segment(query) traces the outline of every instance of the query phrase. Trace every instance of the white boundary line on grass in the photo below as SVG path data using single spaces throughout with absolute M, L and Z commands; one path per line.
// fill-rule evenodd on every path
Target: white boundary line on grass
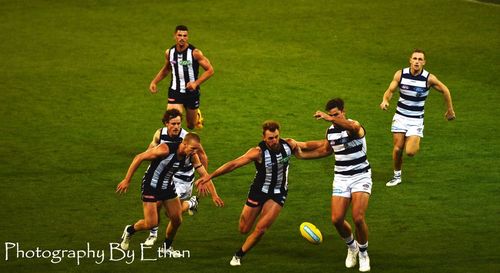
M 500 3 L 496 3 L 486 2 L 475 0 L 466 0 L 464 1 L 469 2 L 477 4 L 481 4 L 485 5 L 492 6 L 500 7 Z

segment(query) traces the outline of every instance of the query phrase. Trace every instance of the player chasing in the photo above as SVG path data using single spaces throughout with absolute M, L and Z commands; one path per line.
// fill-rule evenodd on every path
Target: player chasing
M 182 222 L 182 206 L 179 198 L 175 190 L 175 186 L 173 182 L 173 176 L 177 170 L 182 169 L 185 165 L 192 164 L 199 174 L 203 176 L 208 175 L 197 154 L 200 147 L 200 139 L 198 135 L 194 133 L 187 133 L 181 143 L 162 143 L 155 147 L 135 156 L 127 171 L 125 178 L 117 185 L 116 192 L 120 194 L 126 193 L 130 184 L 132 178 L 137 169 L 143 161 L 151 161 L 142 179 L 142 195 L 144 218 L 131 225 L 127 225 L 124 230 L 121 239 L 120 247 L 124 250 L 128 249 L 131 236 L 137 231 L 148 230 L 158 225 L 157 201 L 165 208 L 166 216 L 171 220 L 166 230 L 166 236 L 163 245 L 163 252 L 172 254 L 173 250 L 171 246 L 175 237 L 177 231 Z
M 176 44 L 165 51 L 165 63 L 150 84 L 149 89 L 151 93 L 158 93 L 157 84 L 171 73 L 171 81 L 168 93 L 168 100 L 167 109 L 177 109 L 182 113 L 184 107 L 186 110 L 186 120 L 188 129 L 201 129 L 203 126 L 203 119 L 199 110 L 200 98 L 200 85 L 207 80 L 214 74 L 214 70 L 210 62 L 199 49 L 188 43 L 188 29 L 185 25 L 180 25 L 175 28 L 174 37 Z M 199 70 L 199 66 L 203 67 L 204 71 L 198 78 Z
M 335 154 L 335 160 L 333 188 L 331 202 L 331 219 L 339 234 L 345 241 L 348 249 L 345 264 L 347 268 L 355 267 L 359 256 L 359 271 L 364 272 L 370 271 L 370 260 L 368 254 L 368 227 L 365 220 L 365 213 L 367 209 L 372 188 L 371 169 L 367 157 L 367 150 L 365 136 L 366 132 L 359 122 L 346 118 L 343 99 L 335 98 L 326 103 L 326 113 L 319 111 L 315 113 L 314 117 L 333 123 L 327 130 L 326 138 L 319 141 L 297 142 L 296 158 L 307 159 L 319 158 Z M 352 204 L 352 215 L 356 231 L 356 238 L 354 238 L 351 226 L 345 219 L 346 211 Z
M 289 161 L 292 154 L 296 149 L 295 141 L 289 139 L 285 140 L 280 138 L 280 128 L 278 123 L 274 121 L 266 121 L 263 125 L 263 139 L 257 146 L 250 149 L 243 155 L 233 160 L 226 163 L 209 175 L 201 177 L 196 183 L 200 185 L 208 182 L 213 178 L 230 172 L 249 163 L 254 162 L 256 169 L 256 174 L 250 188 L 247 200 L 242 210 L 239 222 L 239 231 L 243 234 L 248 234 L 256 222 L 255 228 L 247 238 L 239 250 L 235 253 L 230 262 L 230 266 L 240 266 L 242 257 L 255 246 L 279 215 L 287 197 L 288 187 L 288 173 Z
M 175 173 L 172 179 L 174 183 L 176 192 L 181 201 L 182 211 L 183 213 L 187 212 L 192 216 L 197 210 L 199 200 L 197 196 L 192 195 L 193 189 L 193 184 L 195 176 L 195 171 L 193 164 L 189 163 Z M 149 145 L 148 149 L 151 149 L 162 143 L 181 143 L 183 138 L 189 133 L 181 127 L 182 115 L 177 109 L 170 109 L 165 112 L 162 120 L 164 127 L 158 129 L 155 133 L 152 141 Z M 212 183 L 208 183 L 208 189 L 216 206 L 221 207 L 225 205 L 218 195 L 216 190 Z M 158 225 L 150 230 L 150 234 L 143 244 L 147 246 L 153 246 L 158 237 Z M 201 144 L 200 144 L 197 154 L 203 167 L 207 170 L 208 160 L 207 156 Z M 161 202 L 157 202 L 158 213 L 158 217 L 160 217 Z
M 410 158 L 415 155 L 419 150 L 420 140 L 423 136 L 424 122 L 424 105 L 431 87 L 442 93 L 447 109 L 445 116 L 448 121 L 454 120 L 455 118 L 450 92 L 446 85 L 439 81 L 435 75 L 431 74 L 423 68 L 426 63 L 424 51 L 417 49 L 413 51 L 409 60 L 410 66 L 396 72 L 388 88 L 385 92 L 380 107 L 383 110 L 387 110 L 389 106 L 389 102 L 397 88 L 399 88 L 399 98 L 393 119 L 391 130 L 393 134 L 393 161 L 394 175 L 392 179 L 386 183 L 386 186 L 396 186 L 402 182 L 403 149 Z

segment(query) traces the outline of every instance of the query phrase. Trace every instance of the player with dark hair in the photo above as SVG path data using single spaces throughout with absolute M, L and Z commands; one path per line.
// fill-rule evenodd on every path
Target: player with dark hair
M 182 208 L 182 212 L 188 212 L 191 216 L 197 211 L 198 205 L 198 197 L 193 195 L 193 184 L 195 176 L 195 170 L 193 164 L 188 163 L 174 174 L 172 179 L 174 183 L 176 192 L 181 201 Z M 164 114 L 162 121 L 165 127 L 159 128 L 155 133 L 152 141 L 149 145 L 149 149 L 155 147 L 161 143 L 180 143 L 188 133 L 188 132 L 181 127 L 182 115 L 177 109 L 169 109 Z M 208 183 L 208 189 L 215 205 L 221 208 L 224 204 L 222 200 L 218 195 L 213 183 Z M 144 243 L 147 246 L 153 246 L 158 237 L 157 233 L 158 229 L 158 225 L 150 230 L 150 234 Z M 204 168 L 207 169 L 208 159 L 206 154 L 201 144 L 200 145 L 197 154 Z M 161 203 L 158 201 L 158 215 L 160 215 Z
M 423 138 L 424 120 L 424 106 L 431 87 L 442 93 L 447 107 L 445 118 L 449 121 L 456 119 L 450 92 L 447 86 L 437 79 L 437 77 L 424 69 L 426 63 L 424 51 L 417 49 L 412 52 L 409 60 L 410 66 L 396 72 L 388 88 L 385 92 L 380 107 L 383 110 L 387 110 L 389 106 L 389 102 L 397 88 L 399 87 L 399 98 L 393 119 L 391 129 L 393 136 L 393 143 L 394 145 L 392 154 L 393 160 L 394 175 L 392 179 L 386 183 L 386 186 L 396 186 L 402 182 L 401 176 L 402 172 L 403 154 L 404 150 L 409 157 L 413 156 L 419 151 L 420 145 L 420 139 Z
M 201 51 L 191 44 L 188 43 L 188 29 L 185 25 L 180 25 L 175 28 L 174 37 L 176 44 L 170 48 L 166 50 L 165 55 L 166 62 L 155 77 L 150 84 L 149 88 L 152 93 L 158 92 L 157 84 L 171 73 L 171 81 L 168 93 L 168 100 L 167 109 L 177 108 L 182 114 L 184 107 L 186 110 L 186 120 L 188 129 L 203 128 L 203 119 L 199 110 L 200 98 L 200 85 L 207 80 L 214 74 L 214 70 L 209 60 L 205 57 Z M 199 76 L 199 65 L 203 68 L 204 72 Z
M 173 181 L 173 177 L 176 171 L 188 164 L 193 164 L 195 169 L 203 176 L 208 175 L 205 169 L 201 163 L 197 154 L 200 144 L 200 139 L 198 135 L 194 133 L 188 133 L 181 143 L 162 143 L 155 147 L 135 156 L 130 166 L 124 179 L 117 186 L 116 193 L 126 193 L 130 184 L 132 178 L 137 169 L 143 161 L 152 161 L 146 171 L 142 180 L 142 195 L 144 218 L 137 221 L 135 224 L 127 225 L 122 235 L 120 246 L 124 251 L 128 249 L 131 236 L 137 231 L 148 230 L 158 225 L 157 201 L 165 208 L 166 215 L 171 220 L 166 231 L 166 236 L 163 247 L 164 252 L 171 251 L 171 246 L 176 233 L 182 221 L 182 212 L 181 203 L 177 195 Z
M 332 124 L 327 130 L 325 139 L 316 141 L 297 142 L 296 158 L 307 159 L 319 158 L 335 154 L 335 160 L 333 188 L 331 202 L 331 215 L 332 221 L 340 236 L 344 239 L 348 248 L 345 266 L 351 268 L 355 266 L 359 254 L 359 270 L 365 272 L 370 270 L 370 261 L 367 250 L 368 246 L 368 227 L 365 220 L 365 213 L 367 209 L 372 186 L 371 169 L 366 154 L 367 150 L 365 136 L 365 130 L 358 121 L 347 119 L 344 107 L 344 101 L 338 97 L 327 102 L 325 109 L 326 113 L 318 110 L 314 116 L 318 119 L 322 119 Z M 354 238 L 351 226 L 345 219 L 346 211 L 352 204 L 352 215 L 356 230 L 356 238 Z
M 207 183 L 211 179 L 230 172 L 249 163 L 254 162 L 256 169 L 256 175 L 251 185 L 246 203 L 241 213 L 239 224 L 239 231 L 243 234 L 249 233 L 256 222 L 255 228 L 246 239 L 242 246 L 233 256 L 230 265 L 235 266 L 241 265 L 241 260 L 243 256 L 255 246 L 279 215 L 287 197 L 288 187 L 288 169 L 290 157 L 296 150 L 296 142 L 290 139 L 285 140 L 280 137 L 280 128 L 278 123 L 274 121 L 266 121 L 263 125 L 263 139 L 257 146 L 250 149 L 243 155 L 233 160 L 226 163 L 220 167 L 211 174 L 205 177 L 201 177 L 196 183 L 201 184 Z

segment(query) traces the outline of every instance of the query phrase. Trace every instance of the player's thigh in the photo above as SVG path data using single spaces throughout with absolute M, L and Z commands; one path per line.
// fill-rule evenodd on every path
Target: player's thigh
M 167 108 L 167 110 L 173 109 L 177 109 L 180 113 L 183 113 L 184 109 L 184 108 L 183 104 L 179 103 L 168 103 Z
M 256 219 L 261 211 L 262 207 L 260 206 L 255 207 L 251 207 L 245 204 L 241 213 L 240 217 L 239 226 L 240 224 L 240 229 L 245 230 L 247 230 L 252 227 Z
M 266 229 L 271 226 L 273 222 L 274 222 L 281 212 L 282 206 L 273 200 L 269 199 L 264 203 L 260 217 L 257 224 L 257 228 L 264 229 Z
M 143 202 L 143 205 L 144 219 L 147 225 L 156 225 L 158 221 L 158 217 L 157 206 L 156 202 Z
M 188 122 L 195 122 L 197 119 L 197 111 L 199 110 L 195 109 L 186 108 L 186 118 Z
M 332 196 L 331 201 L 331 207 L 332 221 L 344 220 L 346 212 L 351 200 L 352 199 L 340 196 Z
M 393 142 L 394 148 L 398 148 L 402 150 L 404 147 L 406 138 L 405 133 L 394 132 L 393 135 Z
M 168 217 L 172 220 L 173 218 L 176 219 L 180 218 L 182 214 L 182 205 L 179 198 L 177 197 L 175 198 L 174 198 L 166 200 L 163 201 L 163 205 L 165 208 L 166 213 Z
M 352 207 L 352 214 L 354 219 L 359 218 L 364 218 L 366 211 L 368 207 L 370 194 L 366 192 L 355 192 L 353 193 L 352 194 L 352 201 L 351 199 Z
M 422 139 L 418 136 L 415 136 L 413 135 L 406 138 L 406 142 L 405 149 L 407 153 L 412 154 L 416 153 L 419 149 L 420 143 L 420 139 Z

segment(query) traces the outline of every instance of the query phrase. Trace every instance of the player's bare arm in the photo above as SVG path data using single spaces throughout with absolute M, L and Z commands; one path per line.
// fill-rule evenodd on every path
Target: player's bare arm
M 169 59 L 169 49 L 167 49 L 165 53 L 165 62 L 164 66 L 163 66 L 155 77 L 150 84 L 149 89 L 151 93 L 157 93 L 157 84 L 167 76 L 170 72 L 171 66 L 170 68 Z
M 393 94 L 397 89 L 399 82 L 401 79 L 402 70 L 398 70 L 395 74 L 388 88 L 385 92 L 383 96 L 382 103 L 381 101 L 380 108 L 383 110 L 387 110 L 389 106 L 389 102 L 391 99 L 393 95 Z
M 437 79 L 437 77 L 432 74 L 430 74 L 428 82 L 430 87 L 432 87 L 442 94 L 445 102 L 447 106 L 447 110 L 445 114 L 446 119 L 450 121 L 455 119 L 456 118 L 452 102 L 451 94 L 447 86 Z
M 202 165 L 204 166 L 205 170 L 208 170 L 208 157 L 203 147 L 200 142 L 199 148 L 196 154 L 197 154 Z
M 297 148 L 294 154 L 297 158 L 302 159 L 313 159 L 325 157 L 330 155 L 334 152 L 333 151 L 329 143 L 326 139 L 322 140 L 318 140 L 303 142 L 297 146 Z M 301 146 L 302 147 L 310 147 L 311 149 L 306 150 L 302 150 Z
M 349 120 L 345 118 L 333 116 L 327 114 L 321 111 L 317 111 L 314 116 L 317 119 L 322 119 L 326 121 L 334 123 L 336 127 L 337 126 L 340 127 L 348 131 L 349 135 L 354 136 L 358 138 L 360 138 L 364 136 L 364 130 L 360 124 L 360 123 L 354 120 Z
M 214 70 L 209 60 L 203 54 L 198 48 L 193 51 L 193 55 L 200 65 L 204 70 L 204 71 L 196 81 L 191 82 L 187 83 L 186 88 L 190 90 L 196 90 L 199 85 L 200 85 L 207 80 L 214 74 Z
M 260 162 L 261 149 L 259 147 L 255 147 L 250 149 L 243 155 L 235 159 L 224 164 L 211 174 L 207 176 L 201 178 L 196 181 L 197 185 L 199 183 L 203 184 L 216 177 L 230 172 L 251 162 L 255 161 Z
M 127 171 L 125 178 L 117 185 L 116 192 L 119 193 L 126 193 L 129 185 L 134 174 L 137 169 L 143 161 L 148 160 L 152 160 L 161 156 L 165 156 L 169 154 L 169 147 L 165 144 L 161 144 L 153 148 L 146 151 L 135 156 L 132 162 Z
M 153 138 L 151 142 L 148 147 L 148 149 L 150 149 L 156 147 L 160 142 L 160 140 L 161 128 L 157 129 L 159 130 L 156 130 L 153 136 Z

